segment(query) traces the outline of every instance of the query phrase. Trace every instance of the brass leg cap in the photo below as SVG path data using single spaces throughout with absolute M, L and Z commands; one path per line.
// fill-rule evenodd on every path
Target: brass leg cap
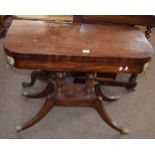
M 124 128 L 123 128 L 121 132 L 121 134 L 126 135 L 128 135 L 129 131 L 128 129 Z
M 22 96 L 26 96 L 24 97 L 28 96 L 28 92 L 24 92 L 23 91 Z
M 116 100 L 114 101 L 119 101 L 120 97 L 118 96 L 112 96 L 109 98 Z
M 119 101 L 120 99 L 120 97 L 119 96 L 115 96 L 116 101 Z
M 16 132 L 21 132 L 22 130 L 22 126 L 18 125 L 17 127 L 16 125 Z

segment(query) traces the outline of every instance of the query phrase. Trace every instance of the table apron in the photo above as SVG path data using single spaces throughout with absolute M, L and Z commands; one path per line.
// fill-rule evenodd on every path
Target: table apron
M 15 66 L 16 68 L 27 69 L 41 69 L 45 70 L 54 71 L 75 72 L 99 72 L 116 73 L 139 73 L 143 71 L 144 64 L 130 64 L 128 63 L 120 65 L 120 63 L 118 64 L 108 64 L 93 62 L 80 62 L 82 63 L 76 62 L 49 62 L 33 60 L 25 60 L 19 59 L 16 61 L 15 59 Z

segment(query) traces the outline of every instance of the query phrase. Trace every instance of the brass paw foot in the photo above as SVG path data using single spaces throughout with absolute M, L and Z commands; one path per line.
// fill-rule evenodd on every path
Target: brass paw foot
M 126 135 L 128 135 L 129 131 L 128 129 L 124 128 L 123 128 L 121 132 L 121 134 Z
M 18 125 L 19 126 L 16 126 L 15 130 L 16 128 L 16 132 L 21 132 L 22 130 L 22 126 Z

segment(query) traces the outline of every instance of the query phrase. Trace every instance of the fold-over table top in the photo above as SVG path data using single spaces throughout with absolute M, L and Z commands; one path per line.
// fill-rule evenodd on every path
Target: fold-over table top
M 136 28 L 127 26 L 105 25 L 83 24 L 79 25 L 71 24 L 50 23 L 42 21 L 30 21 L 14 20 L 7 34 L 5 41 L 5 47 L 10 53 L 15 54 L 27 54 L 44 55 L 65 56 L 75 56 L 79 57 L 83 56 L 92 57 L 108 57 L 113 58 L 117 57 L 124 58 L 144 58 L 152 56 L 153 51 L 152 47 L 141 31 Z

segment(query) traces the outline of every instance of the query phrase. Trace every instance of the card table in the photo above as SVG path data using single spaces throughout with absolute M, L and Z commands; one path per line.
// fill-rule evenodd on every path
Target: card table
M 8 61 L 11 66 L 22 69 L 42 70 L 42 72 L 37 71 L 31 75 L 32 79 L 31 83 L 24 83 L 25 88 L 34 84 L 36 73 L 43 80 L 47 81 L 47 85 L 44 90 L 36 94 L 23 93 L 26 98 L 41 98 L 46 97 L 46 100 L 40 111 L 30 120 L 23 124 L 17 127 L 17 131 L 22 131 L 32 126 L 38 122 L 55 106 L 87 106 L 95 108 L 101 117 L 109 126 L 122 134 L 127 134 L 128 130 L 116 124 L 111 118 L 107 112 L 105 106 L 105 101 L 111 102 L 117 100 L 117 97 L 112 96 L 110 97 L 106 96 L 101 89 L 100 83 L 96 76 L 97 73 L 125 73 L 123 74 L 131 73 L 133 82 L 137 75 L 142 72 L 145 71 L 148 66 L 150 60 L 153 53 L 153 48 L 142 32 L 138 28 L 125 25 L 99 24 L 85 24 L 63 23 L 55 23 L 48 21 L 17 20 L 14 20 L 6 36 L 4 44 L 5 53 L 7 54 Z M 67 73 L 83 72 L 87 74 L 84 84 L 80 84 L 66 83 Z

